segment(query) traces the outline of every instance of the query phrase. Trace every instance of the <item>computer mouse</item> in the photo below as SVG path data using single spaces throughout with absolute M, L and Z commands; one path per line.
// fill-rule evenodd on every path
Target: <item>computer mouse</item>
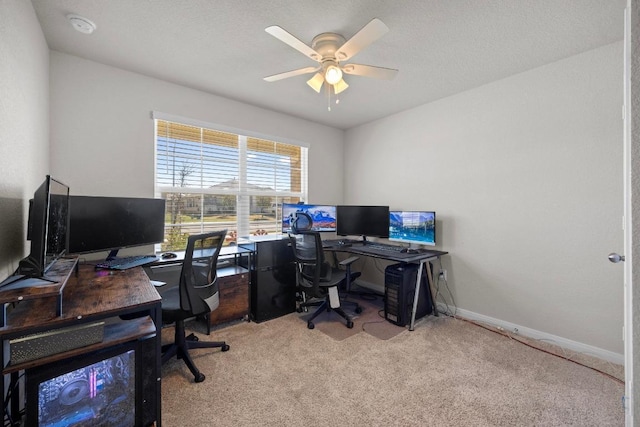
M 404 248 L 400 251 L 402 253 L 417 254 L 421 252 L 417 249 L 408 248 Z
M 162 254 L 162 259 L 168 259 L 175 258 L 178 256 L 174 253 L 168 252 Z

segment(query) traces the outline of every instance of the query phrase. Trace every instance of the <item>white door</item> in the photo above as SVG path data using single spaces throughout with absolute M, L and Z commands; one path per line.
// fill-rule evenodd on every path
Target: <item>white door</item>
M 622 262 L 624 270 L 624 330 L 625 374 L 625 397 L 624 401 L 625 415 L 625 425 L 630 427 L 634 425 L 633 343 L 633 308 L 632 299 L 633 295 L 632 278 L 632 242 L 631 169 L 631 120 L 632 116 L 631 95 L 631 30 L 632 0 L 627 0 L 627 6 L 625 10 L 624 25 L 624 111 L 623 119 L 624 133 L 623 149 L 624 209 L 623 218 L 624 240 L 624 256 L 613 253 L 608 258 L 613 262 Z

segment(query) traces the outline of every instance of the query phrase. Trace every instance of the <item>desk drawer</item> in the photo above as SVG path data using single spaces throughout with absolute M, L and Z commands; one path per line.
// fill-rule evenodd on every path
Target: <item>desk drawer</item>
M 210 326 L 234 320 L 245 319 L 249 314 L 249 273 L 245 273 L 222 277 L 218 277 L 219 295 L 219 307 L 209 315 Z

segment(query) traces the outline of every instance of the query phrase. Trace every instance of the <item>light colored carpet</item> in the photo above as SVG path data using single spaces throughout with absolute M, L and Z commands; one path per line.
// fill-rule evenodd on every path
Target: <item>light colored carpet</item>
M 405 426 L 624 426 L 624 416 L 621 401 L 625 388 L 621 382 L 585 367 L 532 348 L 468 322 L 443 316 L 439 317 L 428 316 L 418 321 L 414 331 L 403 330 L 392 338 L 383 340 L 354 327 L 354 335 L 338 340 L 318 329 L 307 330 L 304 314 L 294 313 L 262 323 L 238 323 L 212 332 L 210 336 L 203 335 L 204 327 L 199 321 L 189 324 L 203 340 L 226 340 L 232 349 L 224 353 L 217 350 L 197 350 L 193 353 L 196 364 L 208 378 L 197 385 L 182 361 L 172 360 L 162 367 L 162 409 L 164 426 L 317 426 L 336 425 Z M 170 339 L 172 328 L 163 330 L 163 339 Z M 337 321 L 333 326 L 346 328 Z M 614 371 L 621 372 L 621 367 L 613 367 Z
M 355 326 L 351 329 L 345 327 L 346 321 L 334 312 L 325 312 L 321 314 L 313 320 L 316 329 L 328 335 L 336 340 L 343 340 L 363 331 L 372 335 L 377 338 L 384 340 L 390 339 L 403 332 L 407 328 L 398 326 L 385 320 L 383 314 L 384 310 L 384 306 L 381 298 L 371 299 L 359 299 L 351 296 L 350 301 L 357 301 L 362 309 L 362 313 L 356 314 L 354 305 L 346 304 L 341 304 L 344 311 L 351 316 Z M 305 323 L 315 311 L 315 307 L 310 307 L 308 313 L 301 314 L 300 319 Z

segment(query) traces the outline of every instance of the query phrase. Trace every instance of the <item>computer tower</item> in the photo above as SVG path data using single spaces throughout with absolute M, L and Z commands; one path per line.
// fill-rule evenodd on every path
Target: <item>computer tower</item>
M 415 288 L 419 265 L 399 263 L 387 266 L 385 270 L 385 301 L 384 305 L 385 319 L 399 326 L 404 326 L 410 323 L 414 300 Z M 426 262 L 421 278 L 421 285 L 415 319 L 420 318 L 432 312 L 432 299 L 427 276 L 429 274 L 430 264 Z
M 250 269 L 251 276 L 250 295 L 250 318 L 257 323 L 279 317 L 295 311 L 296 307 L 296 277 L 293 253 L 287 238 L 266 238 L 238 245 L 255 251 L 253 256 L 241 260 L 241 264 Z M 251 264 L 245 264 L 251 259 Z

